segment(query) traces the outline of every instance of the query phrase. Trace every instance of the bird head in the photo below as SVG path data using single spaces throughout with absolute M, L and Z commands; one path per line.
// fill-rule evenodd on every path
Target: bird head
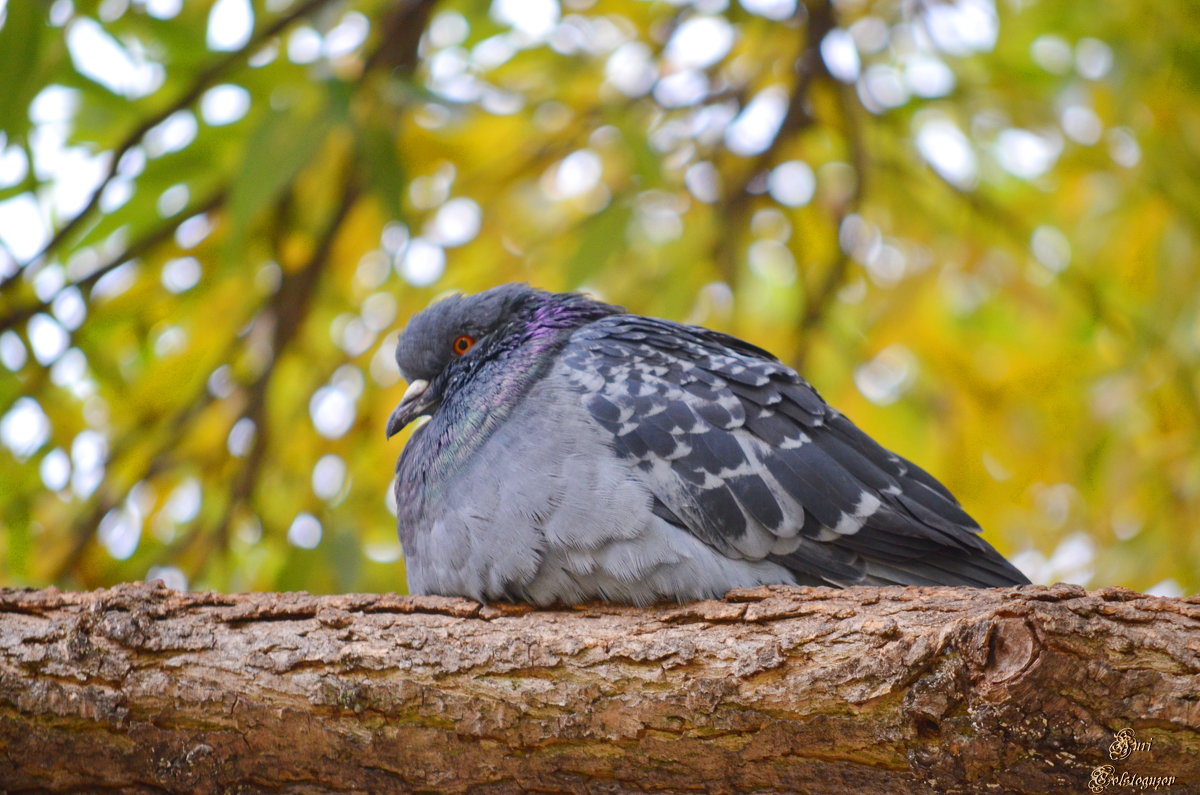
M 449 392 L 466 383 L 487 362 L 526 343 L 541 344 L 593 319 L 622 310 L 575 293 L 558 294 L 541 291 L 523 284 L 507 284 L 473 295 L 453 295 L 435 303 L 412 318 L 401 335 L 396 349 L 396 360 L 401 373 L 410 386 L 387 422 L 388 439 L 417 418 L 433 413 Z
M 538 292 L 525 285 L 509 284 L 474 295 L 455 294 L 433 304 L 411 318 L 398 341 L 396 359 L 401 375 L 410 383 L 401 400 L 387 422 L 387 438 L 391 437 L 417 418 L 432 413 L 440 404 L 449 384 L 462 379 L 479 366 L 489 348 L 494 348 L 497 336 L 520 314 L 520 308 L 536 298 Z

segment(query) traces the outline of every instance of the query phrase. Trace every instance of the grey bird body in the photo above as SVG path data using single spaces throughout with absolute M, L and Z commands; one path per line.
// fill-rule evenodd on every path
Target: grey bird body
M 978 536 L 979 528 L 932 476 L 880 447 L 832 408 L 798 375 L 762 349 L 706 329 L 632 315 L 580 296 L 544 293 L 521 285 L 506 285 L 479 295 L 446 299 L 413 318 L 401 339 L 396 358 L 412 388 L 389 423 L 389 435 L 419 415 L 431 418 L 413 433 L 397 465 L 396 498 L 410 592 L 548 604 L 600 600 L 639 604 L 723 596 L 730 588 L 766 583 L 1015 585 L 1028 581 Z

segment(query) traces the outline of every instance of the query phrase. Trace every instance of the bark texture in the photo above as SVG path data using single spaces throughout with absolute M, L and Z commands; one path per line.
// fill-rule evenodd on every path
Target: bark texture
M 0 590 L 0 787 L 10 792 L 114 789 L 151 792 L 625 791 L 954 792 L 1086 792 L 1098 765 L 1113 765 L 1107 791 L 1134 791 L 1119 776 L 1161 777 L 1157 792 L 1200 792 L 1200 599 L 1153 598 L 1115 587 L 1090 593 L 1073 586 L 977 590 L 952 588 L 765 588 L 732 592 L 726 600 L 648 609 L 596 606 L 546 611 L 441 598 L 359 595 L 178 593 L 155 583 L 88 592 Z M 1110 761 L 1109 746 L 1124 727 L 1139 744 L 1124 759 Z

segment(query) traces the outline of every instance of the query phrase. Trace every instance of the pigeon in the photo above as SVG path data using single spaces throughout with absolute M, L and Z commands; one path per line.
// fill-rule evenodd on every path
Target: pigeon
M 778 584 L 819 586 L 904 585 L 1013 586 L 1030 581 L 980 536 L 980 528 L 942 484 L 914 464 L 882 447 L 826 402 L 798 373 L 761 347 L 706 328 L 642 316 L 577 293 L 550 293 L 522 284 L 507 284 L 477 294 L 449 296 L 412 317 L 398 340 L 396 362 L 409 387 L 387 423 L 387 437 L 416 424 L 398 460 L 394 489 L 409 592 L 548 606 L 595 601 L 641 605 L 722 597 L 733 588 Z

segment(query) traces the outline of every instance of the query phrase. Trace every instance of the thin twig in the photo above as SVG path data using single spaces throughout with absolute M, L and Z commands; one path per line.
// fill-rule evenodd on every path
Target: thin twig
M 741 181 L 728 191 L 720 215 L 728 232 L 719 238 L 714 258 L 725 282 L 731 285 L 736 285 L 739 237 L 735 232 L 745 225 L 746 217 L 755 197 L 749 190 L 750 182 L 774 164 L 783 145 L 815 122 L 808 109 L 811 87 L 818 76 L 829 76 L 819 52 L 821 41 L 837 24 L 831 3 L 825 0 L 810 10 L 805 30 L 803 49 L 796 61 L 796 82 L 790 95 L 784 117 L 771 143 L 757 155 L 744 171 Z
M 277 35 L 298 19 L 312 13 L 331 0 L 307 0 L 294 9 L 273 21 L 253 36 L 243 47 L 220 58 L 199 73 L 189 88 L 172 103 L 143 119 L 114 150 L 107 172 L 93 192 L 84 208 L 58 229 L 42 250 L 6 280 L 0 280 L 0 289 L 4 289 L 19 273 L 36 267 L 47 260 L 96 208 L 104 191 L 117 174 L 124 155 L 140 142 L 148 132 L 175 113 L 195 103 L 206 90 L 218 82 L 227 71 L 260 49 L 271 38 Z
M 159 244 L 170 238 L 184 221 L 201 214 L 211 212 L 223 204 L 227 196 L 227 188 L 221 188 L 202 201 L 197 202 L 133 242 L 121 252 L 83 278 L 69 285 L 84 289 L 90 288 L 104 276 L 133 259 L 146 254 Z M 45 311 L 51 307 L 53 299 L 37 301 L 10 311 L 0 318 L 0 332 L 9 329 L 30 318 L 36 313 Z
M 839 239 L 831 261 L 825 270 L 819 285 L 806 301 L 803 313 L 799 323 L 800 331 L 796 350 L 792 357 L 793 367 L 800 371 L 810 348 L 811 333 L 823 321 L 844 281 L 849 270 L 850 258 L 840 240 L 840 230 L 846 218 L 859 209 L 866 191 L 869 160 L 858 116 L 857 104 L 849 86 L 841 85 L 838 91 L 839 106 L 846 125 L 846 135 L 849 143 L 854 177 L 853 186 L 846 202 L 838 211 L 835 229 Z

